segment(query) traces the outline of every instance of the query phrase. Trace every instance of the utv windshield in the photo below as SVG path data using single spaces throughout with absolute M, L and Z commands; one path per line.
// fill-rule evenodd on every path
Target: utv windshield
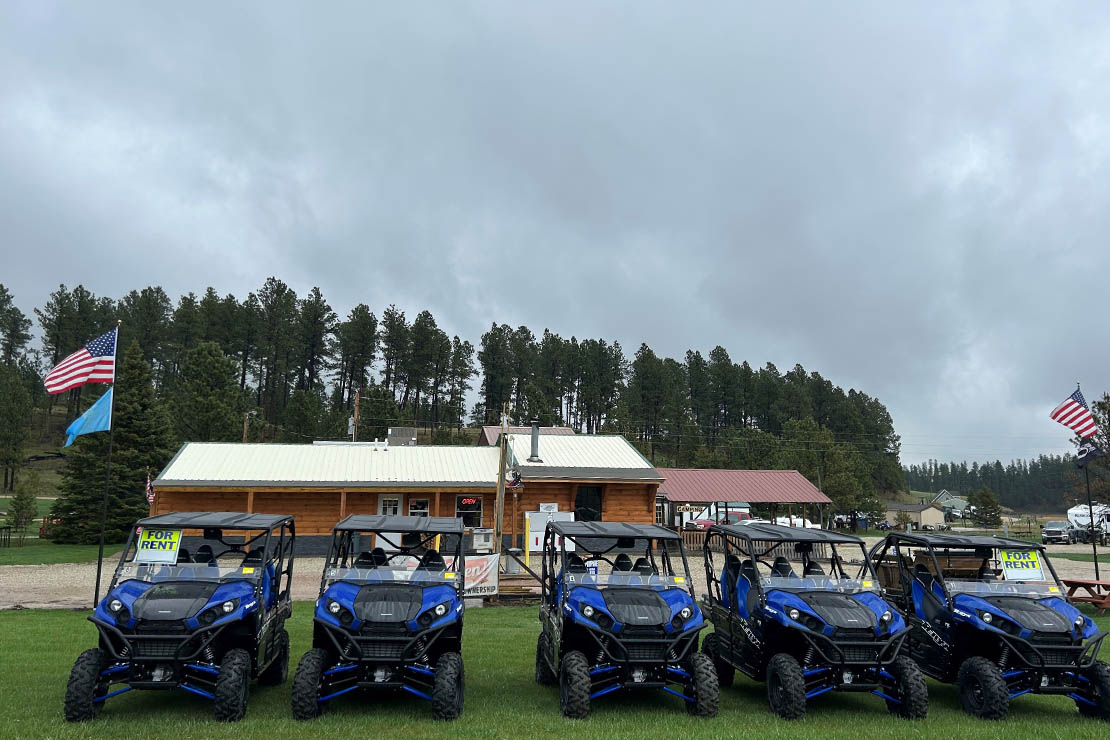
M 1028 582 L 1006 581 L 992 581 L 988 582 L 973 580 L 966 580 L 946 579 L 945 583 L 953 594 L 963 593 L 980 596 L 991 595 L 1012 595 L 1036 597 L 1042 598 L 1063 595 L 1060 587 L 1048 581 Z
M 689 590 L 690 579 L 686 561 L 682 555 L 679 540 L 654 540 L 646 538 L 565 537 L 565 550 L 562 568 L 568 587 L 587 586 L 598 588 L 644 588 L 658 590 L 673 588 Z
M 770 590 L 825 591 L 850 594 L 865 592 L 879 592 L 878 582 L 871 578 L 841 578 L 821 576 L 811 577 L 782 577 L 777 575 L 761 578 L 761 584 L 764 590 Z
M 171 565 L 132 563 L 126 563 L 118 568 L 116 578 L 117 582 L 128 580 L 138 580 L 148 582 L 181 581 L 210 581 L 214 582 L 240 580 L 254 581 L 261 578 L 265 568 L 265 564 L 241 565 L 242 558 L 236 558 L 237 564 L 179 564 Z
M 459 536 L 421 533 L 354 532 L 345 531 L 336 535 L 324 574 L 324 587 L 338 581 L 361 584 L 383 582 L 417 583 L 427 585 L 436 583 L 461 584 L 464 577 Z
M 114 583 L 130 580 L 150 582 L 181 581 L 213 582 L 230 581 L 259 581 L 269 568 L 272 576 L 275 565 L 267 562 L 265 555 L 269 533 L 264 531 L 247 530 L 209 532 L 204 536 L 192 536 L 180 530 L 148 529 L 139 529 L 130 539 L 127 548 L 114 574 Z

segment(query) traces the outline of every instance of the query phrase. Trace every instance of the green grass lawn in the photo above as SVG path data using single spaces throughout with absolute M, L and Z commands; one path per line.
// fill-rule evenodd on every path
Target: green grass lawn
M 1090 553 L 1060 553 L 1052 552 L 1050 548 L 1049 552 L 1052 559 L 1064 559 L 1081 562 L 1094 562 L 1094 556 Z M 1110 550 L 1100 547 L 1098 559 L 1100 565 L 1110 566 Z
M 25 565 L 92 562 L 97 559 L 98 545 L 73 545 L 57 544 L 49 540 L 40 540 L 36 538 L 26 538 L 22 546 L 17 545 L 17 536 L 13 534 L 11 546 L 0 548 L 0 565 Z M 106 562 L 113 558 L 119 558 L 121 544 L 106 544 L 105 549 Z
M 596 700 L 590 717 L 583 721 L 565 720 L 559 712 L 557 687 L 539 687 L 533 679 L 535 644 L 538 627 L 536 607 L 474 609 L 465 616 L 466 703 L 463 718 L 449 726 L 432 720 L 429 706 L 419 699 L 398 694 L 358 695 L 335 700 L 325 716 L 309 723 L 295 723 L 290 716 L 289 685 L 265 688 L 253 686 L 246 719 L 232 727 L 214 722 L 208 701 L 182 692 L 131 692 L 109 700 L 106 710 L 91 724 L 69 725 L 61 718 L 64 689 L 73 660 L 84 649 L 96 644 L 96 631 L 81 611 L 0 611 L 0 630 L 3 640 L 0 705 L 5 737 L 196 738 L 372 737 L 433 739 L 514 737 L 575 738 L 697 738 L 752 737 L 846 738 L 927 737 L 933 738 L 1106 737 L 1110 725 L 1079 717 L 1072 701 L 1062 697 L 1023 696 L 1012 704 L 1009 719 L 1001 724 L 978 721 L 962 713 L 954 687 L 930 682 L 930 717 L 912 724 L 889 716 L 881 699 L 868 695 L 832 693 L 811 702 L 807 718 L 796 723 L 779 720 L 767 710 L 763 685 L 741 677 L 721 694 L 720 716 L 712 721 L 689 718 L 678 699 L 660 692 L 616 695 Z M 289 626 L 295 663 L 311 640 L 311 603 L 298 603 Z M 1103 629 L 1110 627 L 1110 617 L 1099 620 Z
M 49 513 L 50 509 L 54 502 L 54 499 L 46 498 L 36 498 L 37 510 L 36 518 L 40 519 L 44 516 Z M 6 514 L 11 499 L 10 495 L 0 496 L 0 514 Z M 38 522 L 36 522 L 34 528 L 37 532 Z

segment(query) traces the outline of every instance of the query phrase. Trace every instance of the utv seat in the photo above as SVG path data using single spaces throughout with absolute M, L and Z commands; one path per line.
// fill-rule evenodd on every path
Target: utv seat
M 437 549 L 429 549 L 423 555 L 417 569 L 423 571 L 442 571 L 446 569 L 446 564 L 444 559 Z
M 372 552 L 368 551 L 364 551 L 359 553 L 352 566 L 357 569 L 367 569 L 375 567 L 375 565 Z
M 656 575 L 655 569 L 647 558 L 641 557 L 635 561 L 632 570 L 638 574 L 644 576 L 651 576 Z
M 745 559 L 740 566 L 740 577 L 737 581 L 737 594 L 738 602 L 741 607 L 740 612 L 742 616 L 749 617 L 759 610 L 759 594 L 757 586 L 759 577 L 754 562 L 750 559 Z
M 773 560 L 772 570 L 776 576 L 784 578 L 797 578 L 788 560 L 783 556 L 778 556 Z
M 370 553 L 371 559 L 373 564 L 372 567 L 379 567 L 388 565 L 389 558 L 384 549 L 380 547 L 375 547 Z
M 585 563 L 582 558 L 576 555 L 572 555 L 567 558 L 566 569 L 567 573 L 584 573 L 588 572 Z
M 621 553 L 615 558 L 613 566 L 613 571 L 622 571 L 627 572 L 633 570 L 633 564 L 630 556 L 625 553 Z
M 730 597 L 734 599 L 737 593 L 737 582 L 740 576 L 740 570 L 741 566 L 739 558 L 735 555 L 729 554 L 726 558 L 720 581 L 720 586 L 721 600 L 722 604 L 734 607 L 738 606 L 739 602 L 734 601 L 730 604 Z
M 208 565 L 213 564 L 215 560 L 212 546 L 207 544 L 203 544 L 198 547 L 194 560 L 195 563 Z
M 995 570 L 985 563 L 980 568 L 977 576 L 979 581 L 986 582 L 993 582 L 998 579 Z
M 811 560 L 805 566 L 803 572 L 803 577 L 822 577 L 826 575 L 823 570 L 820 564 Z
M 193 562 L 192 558 L 188 550 L 184 548 L 181 548 L 178 553 L 177 560 L 177 565 L 185 564 L 189 564 Z
M 934 591 L 936 581 L 934 576 L 923 563 L 918 563 L 914 570 L 913 597 L 915 608 L 919 616 L 927 620 L 932 620 L 942 609 L 941 600 Z

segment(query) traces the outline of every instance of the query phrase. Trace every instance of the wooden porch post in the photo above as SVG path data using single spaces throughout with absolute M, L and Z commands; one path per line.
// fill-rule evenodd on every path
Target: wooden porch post
M 343 488 L 340 492 L 340 516 L 339 514 L 340 521 L 346 517 L 347 501 L 347 489 Z
M 248 489 L 247 496 L 247 513 L 253 513 L 254 493 L 254 489 Z
M 435 512 L 434 516 L 443 516 L 440 508 L 440 502 L 441 492 L 437 490 L 434 495 L 434 502 Z

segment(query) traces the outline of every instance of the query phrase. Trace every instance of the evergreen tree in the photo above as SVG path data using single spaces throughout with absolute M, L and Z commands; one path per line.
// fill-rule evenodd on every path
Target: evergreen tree
M 42 484 L 38 471 L 30 470 L 26 475 L 22 476 L 15 488 L 15 492 L 9 501 L 6 516 L 6 524 L 12 527 L 19 537 L 19 545 L 22 546 L 27 530 L 38 516 L 37 497 L 42 493 Z
M 971 493 L 968 498 L 968 502 L 975 509 L 972 513 L 972 520 L 978 526 L 986 528 L 996 528 L 1001 526 L 1001 508 L 997 496 L 988 488 L 984 486 Z
M 409 351 L 409 329 L 404 313 L 391 304 L 383 313 L 380 325 L 380 341 L 383 364 L 382 379 L 382 386 L 396 397 L 396 391 L 403 379 L 402 364 Z
M 31 418 L 31 399 L 17 370 L 0 364 L 0 466 L 3 470 L 3 481 L 0 490 L 13 490 L 16 473 L 22 461 L 22 451 Z
M 91 544 L 97 542 L 101 504 L 105 488 L 105 467 L 110 433 L 114 435 L 111 474 L 108 484 L 108 502 L 105 535 L 105 542 L 122 542 L 135 521 L 149 512 L 144 492 L 147 473 L 155 477 L 173 455 L 172 432 L 155 394 L 150 366 L 144 362 L 138 343 L 132 341 L 117 366 L 113 419 L 114 432 L 98 432 L 78 437 L 67 455 L 59 497 L 52 506 L 52 516 L 60 519 L 55 536 L 57 542 Z
M 302 390 L 315 387 L 320 380 L 326 361 L 331 339 L 337 325 L 337 316 L 325 299 L 318 287 L 314 287 L 300 303 L 297 331 L 297 337 L 299 360 L 297 364 L 297 388 Z
M 170 402 L 174 427 L 180 441 L 237 441 L 241 435 L 240 423 L 244 405 L 242 394 L 238 387 L 236 362 L 224 354 L 216 342 L 202 342 L 185 353 L 175 391 Z
M 350 409 L 355 393 L 366 387 L 369 382 L 369 374 L 377 352 L 377 336 L 378 320 L 366 304 L 358 304 L 349 314 L 347 320 L 339 324 L 336 330 L 336 337 L 333 345 L 334 367 L 337 371 L 336 378 L 336 397 L 339 407 L 345 410 Z
M 281 429 L 278 437 L 279 441 L 287 443 L 307 444 L 324 436 L 320 433 L 326 425 L 327 415 L 324 400 L 317 389 L 299 389 L 293 392 L 283 414 Z
M 11 295 L 2 283 L 0 285 L 0 362 L 10 367 L 15 366 L 18 358 L 24 350 L 31 337 L 29 331 L 31 322 L 14 303 Z

